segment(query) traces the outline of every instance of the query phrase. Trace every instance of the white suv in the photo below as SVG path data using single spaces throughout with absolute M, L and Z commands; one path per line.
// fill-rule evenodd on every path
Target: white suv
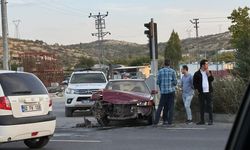
M 68 117 L 72 117 L 75 110 L 84 110 L 89 109 L 93 106 L 94 102 L 90 100 L 92 93 L 105 88 L 107 81 L 106 77 L 104 73 L 100 71 L 76 71 L 78 72 L 73 72 L 71 76 L 69 81 L 68 86 L 65 91 L 65 116 Z
M 52 113 L 52 102 L 45 87 L 41 81 L 34 75 L 30 73 L 19 72 L 11 71 L 0 71 L 0 143 L 12 142 L 15 141 L 24 140 L 24 143 L 30 148 L 40 148 L 46 145 L 53 134 L 54 134 L 56 122 L 56 117 Z

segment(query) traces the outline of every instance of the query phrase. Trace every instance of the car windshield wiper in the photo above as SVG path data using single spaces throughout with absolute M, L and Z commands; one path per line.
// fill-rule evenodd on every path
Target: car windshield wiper
M 29 94 L 33 92 L 31 91 L 25 90 L 27 91 L 13 91 L 12 94 Z

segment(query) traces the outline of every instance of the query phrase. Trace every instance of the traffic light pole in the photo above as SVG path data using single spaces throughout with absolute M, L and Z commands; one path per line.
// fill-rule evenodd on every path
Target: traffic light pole
M 151 40 L 152 53 L 151 68 L 151 69 L 154 79 L 155 83 L 154 81 L 154 87 L 153 87 L 156 92 L 157 88 L 157 83 L 156 85 L 157 77 L 157 72 L 158 64 L 156 58 L 156 50 L 155 43 L 156 45 L 155 41 L 156 43 L 155 39 L 156 41 L 155 36 L 155 30 L 154 32 L 155 28 L 154 25 L 155 25 L 153 21 L 153 18 L 151 18 L 151 22 L 150 22 L 152 29 L 151 28 L 152 32 L 153 35 L 149 38 L 153 38 Z

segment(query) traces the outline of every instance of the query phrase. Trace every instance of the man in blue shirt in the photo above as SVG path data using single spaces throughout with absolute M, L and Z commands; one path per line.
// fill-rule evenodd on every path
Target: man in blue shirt
M 159 123 L 160 117 L 161 112 L 164 107 L 163 114 L 163 124 L 166 125 L 172 125 L 174 108 L 174 102 L 176 86 L 177 84 L 176 71 L 171 68 L 170 67 L 170 60 L 165 59 L 165 67 L 159 70 L 158 74 L 157 83 L 159 86 L 161 95 L 160 100 L 156 114 L 154 124 L 156 125 Z
M 191 109 L 190 107 L 191 103 L 194 93 L 193 82 L 193 78 L 191 74 L 189 73 L 188 72 L 188 67 L 187 65 L 183 65 L 181 71 L 183 75 L 181 81 L 182 93 L 182 97 L 186 112 L 187 116 L 186 124 L 187 122 L 187 124 L 191 124 L 192 122 L 192 114 Z

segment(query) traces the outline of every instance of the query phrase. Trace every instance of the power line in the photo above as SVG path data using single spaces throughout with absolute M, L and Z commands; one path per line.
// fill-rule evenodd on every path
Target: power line
M 227 21 L 210 21 L 200 22 L 203 23 L 222 23 L 231 22 L 229 20 Z
M 207 17 L 205 18 L 198 18 L 201 19 L 227 19 L 227 17 Z
M 82 14 L 81 14 L 67 10 L 61 8 L 55 7 L 45 3 L 40 3 L 40 5 L 39 6 L 48 10 L 56 12 L 62 14 L 75 17 L 81 17 L 81 18 L 85 16 Z

